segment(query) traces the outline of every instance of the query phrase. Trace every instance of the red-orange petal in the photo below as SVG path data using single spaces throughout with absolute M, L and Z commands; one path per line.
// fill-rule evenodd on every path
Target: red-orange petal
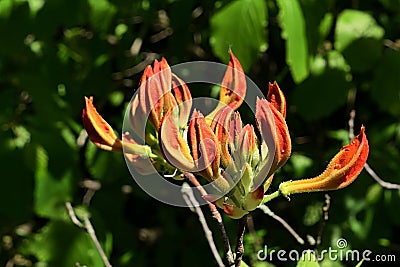
M 276 142 L 275 157 L 271 170 L 268 176 L 275 172 L 285 164 L 289 158 L 291 154 L 291 140 L 287 124 L 283 116 L 275 107 L 275 106 L 270 103 L 270 108 L 273 114 L 275 123 L 275 127 L 276 131 L 275 138 Z
M 325 171 L 319 176 L 312 178 L 285 182 L 280 185 L 280 190 L 284 196 L 296 193 L 322 191 L 333 190 L 340 189 L 349 185 L 356 179 L 366 163 L 369 151 L 368 141 L 365 133 L 365 129 L 362 125 L 360 133 L 353 139 L 350 144 L 343 147 L 330 162 Z
M 189 124 L 188 133 L 189 146 L 190 146 L 193 157 L 196 164 L 197 172 L 203 176 L 210 181 L 212 181 L 220 177 L 219 171 L 220 159 L 220 150 L 218 146 L 218 141 L 211 128 L 207 123 L 203 115 L 198 110 L 194 110 L 191 120 Z
M 162 119 L 160 124 L 159 135 L 159 141 L 160 147 L 164 157 L 170 164 L 179 169 L 185 171 L 193 172 L 196 170 L 194 162 L 192 156 L 191 156 L 189 147 L 187 143 L 184 139 L 181 133 L 177 124 L 178 119 L 177 110 L 175 109 L 168 112 Z
M 286 101 L 285 97 L 283 93 L 279 87 L 276 81 L 273 82 L 275 83 L 269 83 L 269 89 L 267 95 L 267 100 L 281 113 L 284 118 L 286 118 Z
M 107 123 L 97 111 L 93 104 L 93 97 L 89 98 L 85 97 L 85 107 L 82 113 L 83 124 L 86 130 L 91 141 L 97 146 L 102 149 L 110 151 L 115 151 L 122 152 L 122 144 L 120 139 L 115 135 L 114 131 L 111 126 Z
M 225 74 L 221 85 L 220 96 L 220 101 L 225 104 L 230 106 L 231 108 L 236 110 L 242 103 L 244 99 L 246 92 L 246 77 L 239 61 L 234 55 L 232 51 L 229 51 L 230 55 L 230 60 Z

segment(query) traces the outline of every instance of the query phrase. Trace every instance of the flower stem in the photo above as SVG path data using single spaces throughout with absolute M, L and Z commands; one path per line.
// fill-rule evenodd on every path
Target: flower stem
M 264 204 L 280 196 L 281 194 L 280 190 L 275 191 L 274 193 L 267 195 L 264 196 L 262 201 L 260 205 Z

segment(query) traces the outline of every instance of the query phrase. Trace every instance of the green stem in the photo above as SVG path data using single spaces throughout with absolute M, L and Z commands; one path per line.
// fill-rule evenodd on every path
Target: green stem
M 280 190 L 275 191 L 274 193 L 267 195 L 264 196 L 262 201 L 261 204 L 264 204 L 280 196 L 281 196 L 281 194 Z

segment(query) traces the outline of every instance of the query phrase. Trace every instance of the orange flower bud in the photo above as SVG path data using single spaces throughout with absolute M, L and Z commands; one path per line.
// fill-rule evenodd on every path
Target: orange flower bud
M 257 99 L 256 108 L 256 115 L 257 125 L 263 139 L 264 140 L 268 140 L 274 137 L 275 149 L 274 161 L 267 175 L 268 178 L 282 166 L 284 165 L 290 156 L 291 152 L 291 141 L 287 125 L 283 116 L 275 107 L 275 106 L 264 99 Z M 269 129 L 276 129 L 273 137 L 269 136 Z M 272 116 L 270 116 L 269 109 L 272 112 Z
M 93 97 L 89 98 L 85 97 L 85 108 L 83 109 L 82 116 L 84 126 L 91 141 L 97 146 L 102 149 L 110 151 L 115 151 L 122 152 L 122 143 L 120 139 L 115 135 L 114 131 L 111 126 L 107 123 L 97 111 L 93 104 Z
M 219 110 L 216 114 L 211 123 L 211 128 L 219 141 L 220 146 L 221 158 L 221 164 L 225 169 L 231 161 L 231 158 L 229 150 L 229 145 L 233 142 L 233 138 L 230 138 L 230 135 L 228 131 L 228 127 L 230 119 L 233 113 L 233 108 L 232 110 L 229 106 L 225 106 L 225 107 Z
M 157 132 L 162 116 L 169 110 L 177 104 L 168 92 L 171 90 L 172 78 L 171 70 L 165 58 L 164 58 L 159 62 L 155 60 L 153 69 L 151 66 L 147 66 L 142 76 L 139 91 L 139 102 L 143 112 L 147 116 Z
M 186 171 L 193 172 L 196 170 L 193 158 L 190 152 L 190 148 L 185 140 L 178 124 L 179 124 L 178 109 L 173 109 L 166 114 L 162 119 L 160 126 L 159 133 L 159 141 L 160 147 L 165 159 L 172 165 L 181 170 Z
M 267 95 L 267 100 L 281 113 L 284 118 L 286 118 L 286 101 L 285 97 L 283 93 L 280 89 L 276 81 L 273 82 L 275 83 L 269 83 L 269 89 Z
M 325 171 L 319 176 L 312 178 L 285 182 L 280 185 L 280 191 L 285 196 L 296 193 L 311 192 L 332 190 L 336 190 L 347 186 L 355 180 L 363 168 L 366 163 L 369 151 L 368 141 L 365 134 L 365 129 L 362 125 L 360 134 L 353 139 L 350 144 L 343 147 L 330 162 Z
M 172 74 L 172 91 L 168 92 L 172 97 L 172 93 L 174 95 L 173 96 L 172 100 L 176 102 L 177 105 L 179 105 L 179 125 L 182 126 L 186 124 L 189 118 L 190 113 L 192 105 L 192 98 L 188 87 L 185 82 L 178 77 L 174 74 Z M 165 114 L 170 110 L 167 110 L 163 113 Z
M 244 72 L 240 63 L 231 50 L 230 51 L 230 60 L 225 74 L 222 83 L 220 93 L 220 101 L 225 104 L 230 106 L 232 109 L 236 110 L 242 103 L 244 99 L 246 92 L 246 78 Z
M 234 55 L 230 49 L 230 60 L 221 84 L 219 101 L 221 102 L 217 106 L 207 117 L 207 119 L 212 118 L 219 110 L 227 105 L 232 109 L 235 110 L 241 106 L 245 97 L 246 93 L 246 76 L 238 59 Z
M 140 157 L 145 158 L 154 156 L 151 152 L 151 148 L 145 145 L 141 145 L 133 141 L 129 142 L 125 142 L 120 140 L 115 134 L 112 128 L 102 117 L 97 111 L 93 104 L 93 97 L 89 98 L 85 97 L 86 106 L 83 110 L 83 123 L 86 130 L 90 139 L 95 145 L 104 150 L 120 152 L 124 151 L 125 153 L 134 154 Z
M 256 166 L 259 160 L 258 140 L 254 131 L 254 126 L 246 124 L 242 129 L 240 133 L 237 137 L 237 154 L 240 155 L 236 158 L 238 165 L 242 166 L 246 163 L 249 163 L 252 167 Z
M 191 150 L 196 167 L 198 173 L 205 177 L 210 182 L 214 180 L 220 176 L 219 166 L 220 164 L 220 151 L 218 145 L 218 141 L 211 128 L 207 123 L 203 115 L 198 110 L 194 110 L 189 126 L 188 131 L 188 139 Z

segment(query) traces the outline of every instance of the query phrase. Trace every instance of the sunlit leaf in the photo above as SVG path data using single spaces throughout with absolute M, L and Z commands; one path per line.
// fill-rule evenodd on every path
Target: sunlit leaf
M 41 229 L 39 233 L 35 234 L 33 238 L 24 243 L 21 249 L 23 254 L 29 256 L 35 256 L 41 264 L 48 264 L 45 266 L 61 266 L 59 267 L 76 266 L 78 262 L 80 266 L 103 266 L 103 263 L 99 254 L 93 242 L 85 231 L 81 229 L 69 222 L 53 220 Z
M 35 179 L 34 202 L 34 208 L 37 215 L 48 218 L 64 218 L 65 207 L 64 203 L 71 200 L 72 188 L 72 171 L 68 170 L 63 174 L 59 174 L 57 178 L 48 171 L 48 163 L 49 159 L 47 153 L 43 147 L 38 146 L 36 149 L 36 168 Z
M 0 18 L 4 18 L 7 19 L 9 17 L 13 7 L 14 0 L 4 0 L 0 1 Z
M 384 29 L 376 23 L 375 19 L 370 15 L 362 11 L 354 10 L 344 10 L 338 17 L 335 32 L 335 47 L 337 50 L 342 52 L 354 71 L 362 72 L 372 68 L 381 54 L 383 42 L 382 40 L 384 33 Z M 365 51 L 369 51 L 366 56 Z
M 282 30 L 282 36 L 286 41 L 286 61 L 290 68 L 293 78 L 296 83 L 302 82 L 309 74 L 309 60 L 307 39 L 306 32 L 306 26 L 303 14 L 298 0 L 287 1 L 285 0 L 278 0 L 279 10 L 279 19 Z
M 111 21 L 117 10 L 113 4 L 112 4 L 107 0 L 88 0 L 88 2 L 91 8 L 90 17 L 91 22 L 93 27 L 101 31 L 106 31 L 110 25 Z
M 211 32 L 210 43 L 214 53 L 224 62 L 229 62 L 229 56 L 228 51 L 231 47 L 236 56 L 240 61 L 245 72 L 257 59 L 259 53 L 266 50 L 268 46 L 266 37 L 267 15 L 267 8 L 264 0 L 237 0 L 230 3 L 213 15 L 210 22 L 211 26 Z

